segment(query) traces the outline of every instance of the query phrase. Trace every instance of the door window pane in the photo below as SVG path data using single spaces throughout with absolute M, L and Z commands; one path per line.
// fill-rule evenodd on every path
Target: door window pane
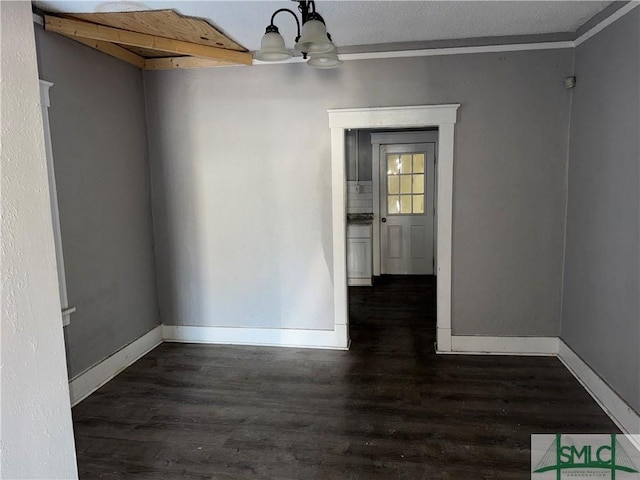
M 424 173 L 425 163 L 425 155 L 422 153 L 418 154 L 414 154 L 413 157 L 413 173 Z
M 400 213 L 400 197 L 396 195 L 389 195 L 388 198 L 388 214 L 396 214 Z
M 411 214 L 412 212 L 412 205 L 411 196 L 409 195 L 402 195 L 401 198 L 401 213 L 404 214 Z
M 401 183 L 400 187 L 400 193 L 411 193 L 412 176 L 410 175 L 402 175 L 400 178 Z
M 389 175 L 388 178 L 388 193 L 391 194 L 398 194 L 399 192 L 399 176 L 395 175 Z
M 424 175 L 422 174 L 414 174 L 413 177 L 413 193 L 424 193 Z
M 401 166 L 400 173 L 404 174 L 408 174 L 412 172 L 412 155 L 410 154 L 402 154 L 401 157 Z
M 398 174 L 399 173 L 400 161 L 400 157 L 397 155 L 388 155 L 387 158 L 388 169 L 387 173 L 390 175 Z
M 421 214 L 424 213 L 424 195 L 413 195 L 413 213 L 417 214 Z

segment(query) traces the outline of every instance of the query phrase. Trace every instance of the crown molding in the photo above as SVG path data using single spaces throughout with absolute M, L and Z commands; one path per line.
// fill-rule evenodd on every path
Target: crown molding
M 633 10 L 640 5 L 640 1 L 631 1 L 619 9 L 609 16 L 598 23 L 574 40 L 574 47 L 577 47 L 601 31 Z

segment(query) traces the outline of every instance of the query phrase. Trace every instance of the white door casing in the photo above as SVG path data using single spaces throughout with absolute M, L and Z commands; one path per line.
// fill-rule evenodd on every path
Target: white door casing
M 381 194 L 379 195 L 380 209 L 380 246 L 381 274 L 411 274 L 434 275 L 434 167 L 435 143 L 415 143 L 380 145 L 380 175 L 379 182 Z
M 350 128 L 363 129 L 392 129 L 438 127 L 438 138 L 436 184 L 437 205 L 436 264 L 438 278 L 437 287 L 437 348 L 439 352 L 451 352 L 452 231 L 453 193 L 454 132 L 459 104 L 341 109 L 328 110 L 331 133 L 332 193 L 332 217 L 334 308 L 334 326 L 336 334 L 341 334 L 339 344 L 348 345 L 348 303 L 346 257 L 346 207 L 345 130 Z
M 49 90 L 54 84 L 43 79 L 39 80 L 40 86 L 41 105 L 46 157 L 48 180 L 50 192 L 50 197 L 52 221 L 56 259 L 56 264 L 58 276 L 60 300 L 62 309 L 61 314 L 64 328 L 70 324 L 70 315 L 76 311 L 76 307 L 69 307 L 62 244 L 62 239 L 55 173 L 49 116 L 50 100 Z

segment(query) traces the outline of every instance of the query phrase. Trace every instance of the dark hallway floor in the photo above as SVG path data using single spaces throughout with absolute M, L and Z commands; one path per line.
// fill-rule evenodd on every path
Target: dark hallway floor
M 530 433 L 614 432 L 618 430 L 557 358 L 501 356 L 439 356 L 434 353 L 435 328 L 434 277 L 382 277 L 374 288 L 358 287 L 350 289 L 351 348 L 349 352 L 280 348 L 171 344 L 161 345 L 73 409 L 80 478 L 219 479 L 529 479 Z

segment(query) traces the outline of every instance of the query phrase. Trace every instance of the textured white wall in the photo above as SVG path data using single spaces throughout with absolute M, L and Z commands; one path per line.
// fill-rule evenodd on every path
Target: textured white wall
M 30 2 L 0 2 L 1 30 L 1 187 L 2 317 L 1 356 L 1 478 L 77 478 L 75 455 L 57 280 L 44 147 L 34 35 Z

